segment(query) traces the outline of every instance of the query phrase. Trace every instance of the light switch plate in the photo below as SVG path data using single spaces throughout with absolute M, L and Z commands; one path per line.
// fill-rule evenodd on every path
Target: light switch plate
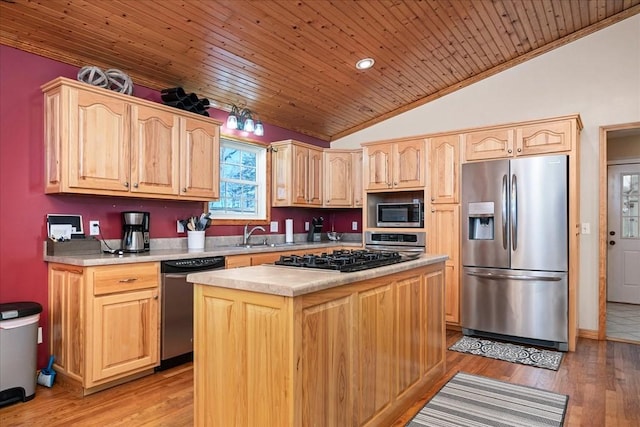
M 277 232 L 278 232 L 278 222 L 276 221 L 271 221 L 270 224 L 270 232 L 274 233 Z
M 177 219 L 177 233 L 184 233 L 185 231 L 184 226 L 179 219 L 178 221 Z
M 358 223 L 357 221 L 353 221 L 352 224 L 352 231 L 357 231 L 358 229 Z
M 308 221 L 305 221 L 305 231 L 309 231 L 309 228 L 310 226 Z
M 582 223 L 581 226 L 581 234 L 590 234 L 590 223 Z

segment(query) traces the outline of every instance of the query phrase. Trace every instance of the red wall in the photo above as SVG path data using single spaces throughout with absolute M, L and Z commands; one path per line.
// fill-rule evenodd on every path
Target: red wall
M 47 344 L 48 340 L 47 273 L 46 264 L 43 260 L 43 242 L 46 238 L 46 213 L 82 214 L 86 232 L 89 220 L 99 220 L 104 239 L 120 238 L 121 232 L 120 212 L 126 210 L 142 210 L 151 212 L 151 238 L 185 237 L 176 233 L 176 221 L 202 212 L 202 203 L 127 199 L 121 198 L 44 194 L 43 97 L 39 86 L 59 76 L 75 78 L 79 68 L 0 45 L 0 302 L 35 301 L 43 305 L 40 324 L 43 328 L 44 344 L 38 347 L 38 366 L 44 366 L 48 358 Z M 330 218 L 334 218 L 336 231 L 350 231 L 351 220 L 361 222 L 360 210 L 313 210 L 286 208 L 273 208 L 271 220 L 278 221 L 283 234 L 285 218 L 294 218 L 294 233 L 304 232 L 304 220 L 324 215 L 326 227 L 330 228 Z M 294 139 L 326 147 L 327 143 L 301 134 L 265 124 L 265 137 L 255 139 L 267 142 L 285 139 Z M 207 231 L 207 235 L 241 235 L 241 226 L 214 226 Z M 134 96 L 160 102 L 159 92 L 135 85 Z M 212 117 L 225 121 L 226 112 L 210 109 Z

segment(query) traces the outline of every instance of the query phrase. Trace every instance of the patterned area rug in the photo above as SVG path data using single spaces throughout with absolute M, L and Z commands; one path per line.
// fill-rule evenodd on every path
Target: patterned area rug
M 562 426 L 567 408 L 568 396 L 529 387 L 522 386 L 462 372 L 458 372 L 420 411 L 406 426 L 408 427 L 433 426 L 449 427 L 458 426 L 521 426 L 525 427 L 544 426 Z
M 558 370 L 563 357 L 563 353 L 558 351 L 544 350 L 507 343 L 498 342 L 474 337 L 463 336 L 459 341 L 449 348 L 450 350 L 478 355 L 506 361 L 514 363 L 518 363 L 553 370 Z

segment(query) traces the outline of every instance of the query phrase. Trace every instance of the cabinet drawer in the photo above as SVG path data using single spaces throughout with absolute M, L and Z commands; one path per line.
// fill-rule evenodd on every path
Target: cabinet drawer
M 100 295 L 142 289 L 157 287 L 159 282 L 159 263 L 141 263 L 143 264 L 96 267 L 90 269 L 89 276 L 93 283 L 93 287 L 94 295 Z

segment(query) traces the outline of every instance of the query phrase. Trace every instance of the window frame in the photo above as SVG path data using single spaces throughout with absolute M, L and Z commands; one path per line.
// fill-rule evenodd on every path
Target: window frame
M 241 144 L 252 145 L 261 148 L 265 150 L 265 173 L 266 175 L 264 180 L 265 184 L 265 219 L 229 218 L 219 218 L 213 217 L 213 225 L 244 225 L 250 221 L 253 225 L 266 225 L 270 224 L 271 216 L 271 165 L 270 144 L 253 140 L 220 134 L 220 149 L 222 148 L 223 140 Z M 204 203 L 203 212 L 209 212 L 209 201 Z M 220 160 L 219 172 L 222 167 L 222 160 Z M 219 178 L 218 186 L 223 181 Z M 213 216 L 215 211 L 211 211 Z

